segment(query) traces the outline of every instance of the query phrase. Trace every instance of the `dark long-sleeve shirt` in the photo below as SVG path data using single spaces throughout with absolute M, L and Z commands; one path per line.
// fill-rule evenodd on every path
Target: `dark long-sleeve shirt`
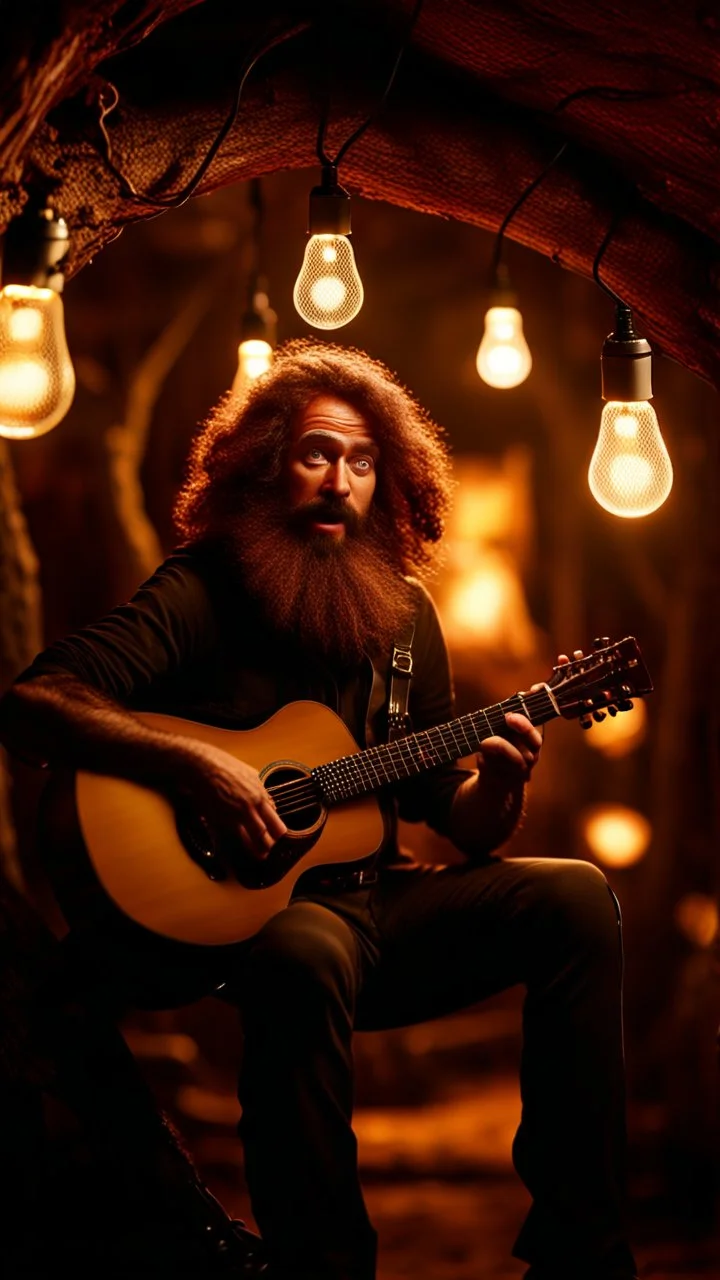
M 293 636 L 278 631 L 265 620 L 258 605 L 246 595 L 236 574 L 208 552 L 182 550 L 170 556 L 126 604 L 119 606 L 101 620 L 48 647 L 19 678 L 20 682 L 39 676 L 69 674 L 133 710 L 159 711 L 228 728 L 252 729 L 290 701 L 312 698 L 339 713 L 360 746 L 383 741 L 390 655 L 383 661 L 366 659 L 350 670 L 308 653 Z M 444 722 L 454 715 L 448 654 L 435 608 L 428 593 L 417 583 L 417 609 L 409 708 L 415 732 Z M 426 820 L 437 832 L 448 835 L 451 803 L 465 773 L 449 765 L 394 786 L 382 802 L 387 826 L 382 858 L 389 861 L 396 853 L 396 814 L 410 821 Z

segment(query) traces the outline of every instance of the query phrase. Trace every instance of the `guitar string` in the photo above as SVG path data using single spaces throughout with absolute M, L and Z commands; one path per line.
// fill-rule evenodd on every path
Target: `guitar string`
M 374 779 L 381 785 L 410 776 L 417 771 L 413 766 L 422 767 L 423 757 L 404 756 L 402 750 L 421 735 L 409 735 L 403 739 L 342 758 L 348 771 L 370 768 L 378 775 L 372 758 L 368 758 L 368 750 L 373 751 L 384 776 Z M 467 746 L 471 745 L 469 737 L 464 728 L 464 724 L 470 724 L 482 715 L 492 731 L 488 712 L 498 712 L 503 705 L 522 703 L 531 711 L 538 711 L 547 706 L 545 690 L 540 690 L 521 699 L 516 695 L 502 703 L 460 717 L 453 721 L 420 732 L 427 736 L 430 748 L 438 754 L 438 746 L 447 751 L 448 744 L 444 739 L 448 733 L 453 741 L 453 755 L 448 759 L 459 758 L 454 756 L 454 749 L 459 747 L 453 726 L 457 726 L 466 740 Z M 302 811 L 318 800 L 316 780 L 308 778 L 300 778 L 268 788 L 269 794 L 274 797 L 281 791 L 279 813 L 289 814 Z M 387 759 L 395 770 L 395 778 L 387 774 L 382 762 Z M 397 772 L 398 765 L 404 768 L 403 775 Z M 288 808 L 284 801 L 289 801 L 294 807 Z M 366 780 L 372 783 L 373 779 L 368 776 Z M 441 758 L 437 763 L 445 762 Z
M 403 750 L 421 735 L 409 735 L 402 739 L 341 758 L 336 762 L 338 767 L 345 766 L 349 773 L 369 766 L 377 776 L 376 761 L 385 776 L 386 771 L 382 761 L 387 760 L 395 768 L 395 778 L 389 775 L 382 778 L 383 783 L 399 780 L 403 775 L 397 773 L 397 765 L 404 766 L 404 777 L 417 770 L 413 766 L 423 766 L 423 758 L 403 755 Z M 455 750 L 460 748 L 453 726 L 457 726 L 465 740 L 465 747 L 474 750 L 474 746 L 464 728 L 464 723 L 470 723 L 480 715 L 484 715 L 490 730 L 492 725 L 484 709 L 479 712 L 472 713 L 453 721 L 420 732 L 427 737 L 429 747 L 438 755 L 438 746 L 447 751 L 448 745 L 445 739 L 449 735 L 452 739 L 452 753 L 447 760 L 456 759 Z M 310 796 L 314 794 L 317 786 L 315 779 L 305 777 L 268 787 L 269 793 L 274 796 L 280 793 L 279 799 L 297 799 L 302 794 Z M 536 696 L 525 700 L 526 704 L 533 702 L 533 711 L 547 704 Z M 495 711 L 494 706 L 487 711 Z
M 505 704 L 497 704 L 466 715 L 397 740 L 391 743 L 378 745 L 340 758 L 335 762 L 339 767 L 342 762 L 348 762 L 350 766 L 361 767 L 363 760 L 372 766 L 372 761 L 381 758 L 388 758 L 394 763 L 408 764 L 408 759 L 402 755 L 403 747 L 407 748 L 412 741 L 423 735 L 429 738 L 433 735 L 441 735 L 441 746 L 446 747 L 443 735 L 449 734 L 453 741 L 453 746 L 458 746 L 452 726 L 457 724 L 470 747 L 470 742 L 468 735 L 464 733 L 463 724 L 472 722 L 480 716 L 484 716 L 488 727 L 492 729 L 487 713 L 499 710 L 502 706 L 519 699 L 517 694 L 512 699 L 508 699 Z M 298 778 L 269 787 L 268 791 L 272 794 L 293 790 L 302 784 L 307 784 L 311 791 L 315 785 L 314 780 L 307 778 Z M 547 706 L 541 690 L 524 698 L 525 705 L 534 710 L 539 711 Z M 409 764 L 422 763 L 411 756 Z M 509 709 L 517 711 L 517 707 Z M 483 737 L 491 736 L 486 733 Z

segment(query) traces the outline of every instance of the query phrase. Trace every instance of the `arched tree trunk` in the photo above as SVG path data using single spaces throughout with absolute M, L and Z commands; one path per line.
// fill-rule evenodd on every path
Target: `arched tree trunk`
M 0 691 L 4 691 L 15 677 L 30 661 L 42 645 L 42 614 L 37 560 L 24 518 L 14 477 L 9 447 L 0 439 Z M 23 879 L 19 863 L 11 809 L 10 780 L 4 751 L 0 750 L 0 872 L 19 888 Z

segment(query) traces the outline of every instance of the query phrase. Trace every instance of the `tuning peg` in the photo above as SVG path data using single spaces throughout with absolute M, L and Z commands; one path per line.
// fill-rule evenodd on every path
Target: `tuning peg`
M 618 714 L 618 710 L 617 706 L 613 703 L 608 705 L 607 710 L 610 716 L 614 717 Z
M 632 709 L 633 705 L 632 700 L 628 698 L 624 698 L 617 701 L 617 706 L 619 711 L 628 711 Z
M 598 723 L 602 722 L 606 717 L 606 712 L 602 710 L 595 710 L 592 714 L 593 720 Z
M 598 637 L 593 640 L 593 649 L 597 650 L 608 647 L 610 644 L 610 637 Z
M 580 717 L 579 722 L 582 729 L 586 730 L 591 728 L 593 723 L 592 716 L 587 714 Z

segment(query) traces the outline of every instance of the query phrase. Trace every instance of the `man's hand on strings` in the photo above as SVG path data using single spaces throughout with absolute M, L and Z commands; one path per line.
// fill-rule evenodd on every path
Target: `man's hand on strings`
M 506 734 L 489 737 L 481 745 L 476 759 L 481 775 L 488 772 L 504 776 L 510 786 L 528 781 L 539 759 L 543 740 L 543 731 L 531 723 L 527 716 L 514 712 L 505 714 Z M 558 665 L 568 664 L 570 660 L 567 654 L 559 654 Z M 573 659 L 583 658 L 583 650 L 574 650 Z M 529 692 L 535 692 L 543 688 L 543 684 L 534 684 Z
M 209 744 L 196 742 L 192 744 L 192 757 L 189 781 L 189 789 L 203 816 L 222 832 L 239 837 L 244 849 L 255 858 L 265 859 L 277 840 L 287 833 L 287 828 L 278 813 L 273 800 L 263 785 L 256 770 L 251 766 L 224 751 Z

